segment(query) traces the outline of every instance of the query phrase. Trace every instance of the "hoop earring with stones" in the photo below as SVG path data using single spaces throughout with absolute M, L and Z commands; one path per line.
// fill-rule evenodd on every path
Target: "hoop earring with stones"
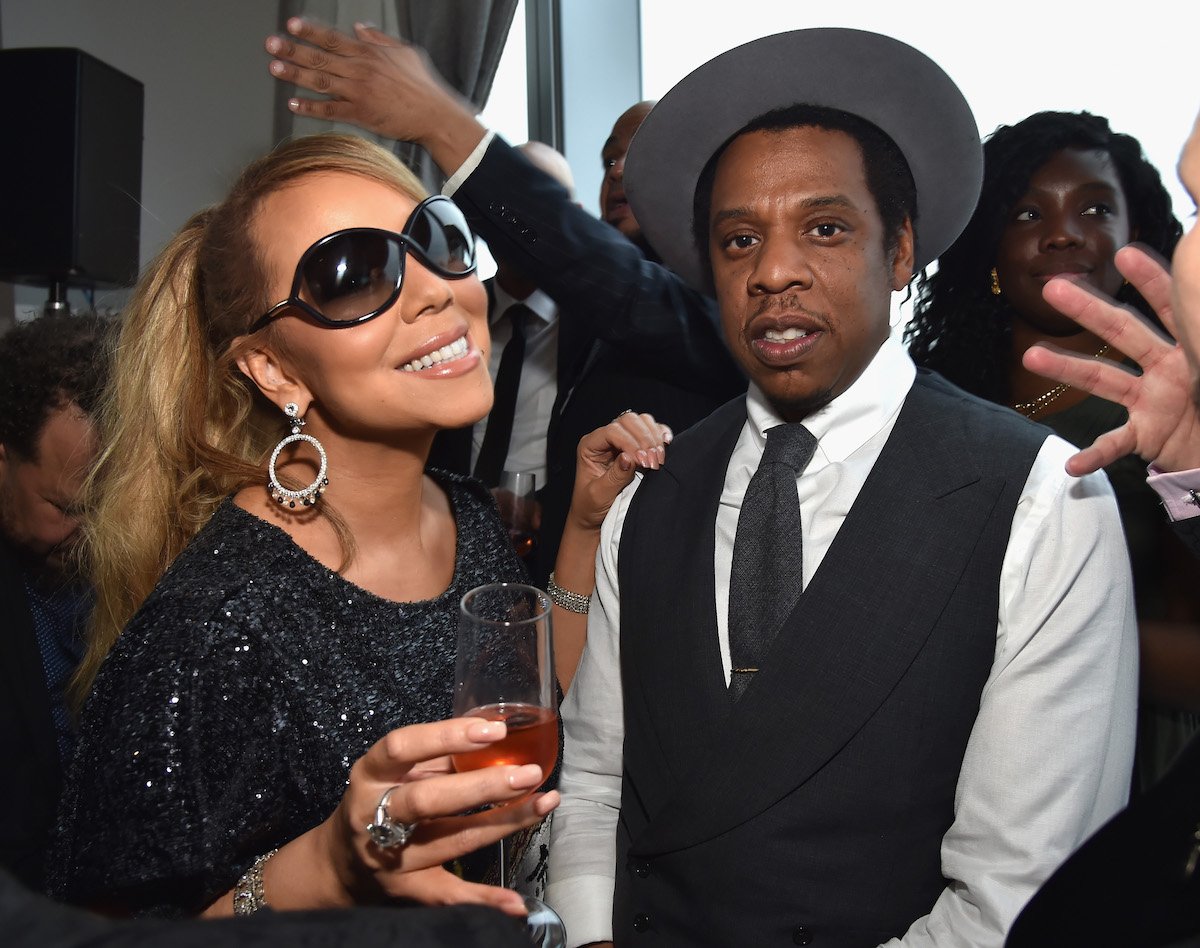
M 268 466 L 268 485 L 270 496 L 280 504 L 294 509 L 298 500 L 305 506 L 314 506 L 329 484 L 327 476 L 327 456 L 323 447 L 315 437 L 301 432 L 305 422 L 299 414 L 299 405 L 290 401 L 284 407 L 283 411 L 290 421 L 291 434 L 283 438 L 276 446 L 271 454 Z M 319 454 L 320 460 L 319 470 L 315 480 L 307 486 L 299 490 L 292 490 L 283 486 L 278 479 L 276 471 L 276 464 L 282 450 L 289 445 L 301 441 L 311 444 Z
M 990 289 L 993 296 L 1001 296 L 1001 288 L 999 283 L 997 270 L 994 266 L 989 273 L 991 278 Z

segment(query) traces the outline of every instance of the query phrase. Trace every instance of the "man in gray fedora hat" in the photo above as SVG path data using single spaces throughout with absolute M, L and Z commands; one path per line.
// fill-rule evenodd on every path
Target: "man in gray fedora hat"
M 1132 759 L 1137 656 L 1127 556 L 1112 492 L 1102 475 L 1071 479 L 1063 469 L 1073 447 L 1011 411 L 981 402 L 914 366 L 889 326 L 890 297 L 953 241 L 971 213 L 982 173 L 978 129 L 960 90 L 933 61 L 895 39 L 855 30 L 815 29 L 769 36 L 727 52 L 696 70 L 660 100 L 634 137 L 625 171 L 626 194 L 646 234 L 674 271 L 718 300 L 726 344 L 751 381 L 750 390 L 674 440 L 664 466 L 628 487 L 605 521 L 584 657 L 565 704 L 564 802 L 555 816 L 547 900 L 563 915 L 572 944 L 914 946 L 998 946 L 1023 902 L 1064 857 L 1124 804 Z

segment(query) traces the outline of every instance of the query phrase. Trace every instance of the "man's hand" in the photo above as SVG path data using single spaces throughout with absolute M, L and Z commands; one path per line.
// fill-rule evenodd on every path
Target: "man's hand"
M 309 91 L 324 94 L 328 99 L 291 98 L 288 106 L 298 115 L 353 124 L 388 138 L 415 142 L 427 150 L 444 173 L 451 174 L 460 166 L 483 137 L 486 129 L 476 121 L 473 106 L 445 84 L 422 49 L 360 24 L 355 26 L 355 37 L 296 17 L 287 22 L 288 37 L 270 36 L 264 47 L 274 58 L 270 64 L 271 75 Z
M 1131 452 L 1167 471 L 1188 470 L 1200 467 L 1200 417 L 1195 400 L 1192 370 L 1183 348 L 1163 336 L 1135 312 L 1096 292 L 1061 277 L 1048 281 L 1042 294 L 1054 307 L 1133 360 L 1143 370 L 1140 376 L 1113 361 L 1078 356 L 1039 342 L 1023 355 L 1023 364 L 1029 370 L 1125 406 L 1130 416 L 1126 424 L 1102 435 L 1068 461 L 1067 472 L 1077 476 L 1096 471 Z M 1171 275 L 1164 265 L 1144 250 L 1132 244 L 1119 250 L 1116 257 L 1118 268 L 1145 298 L 1170 332 L 1177 332 L 1171 304 Z

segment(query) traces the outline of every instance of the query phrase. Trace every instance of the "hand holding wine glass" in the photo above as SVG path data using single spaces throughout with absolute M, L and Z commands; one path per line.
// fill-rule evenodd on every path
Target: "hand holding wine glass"
M 383 736 L 352 766 L 347 787 L 335 811 L 323 822 L 280 848 L 265 864 L 266 882 L 275 908 L 303 908 L 373 903 L 402 897 L 431 905 L 465 903 L 490 905 L 518 918 L 527 912 L 522 899 L 504 888 L 469 882 L 446 870 L 443 864 L 540 822 L 559 804 L 558 792 L 532 793 L 544 780 L 540 767 L 489 767 L 466 774 L 454 771 L 452 754 L 476 751 L 506 738 L 506 729 L 494 721 L 454 718 L 443 721 L 401 727 Z M 230 914 L 229 893 L 224 894 L 205 914 Z
M 479 587 L 467 593 L 462 600 L 453 708 L 456 715 L 505 722 L 507 733 L 502 740 L 453 754 L 454 765 L 461 773 L 499 764 L 511 766 L 537 764 L 544 779 L 550 776 L 558 757 L 559 741 L 557 703 L 549 598 L 540 589 L 520 584 L 499 583 Z M 545 948 L 563 948 L 566 932 L 554 911 L 539 900 L 526 896 L 531 938 Z M 502 884 L 508 884 L 502 840 L 498 852 Z M 496 804 L 502 810 L 512 804 Z

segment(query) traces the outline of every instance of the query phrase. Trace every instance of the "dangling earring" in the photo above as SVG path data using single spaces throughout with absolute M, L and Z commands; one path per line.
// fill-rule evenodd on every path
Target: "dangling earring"
M 268 463 L 269 489 L 271 497 L 280 504 L 294 509 L 298 500 L 305 506 L 313 506 L 324 492 L 329 482 L 327 476 L 327 457 L 324 448 L 314 436 L 300 433 L 305 422 L 299 415 L 299 406 L 293 402 L 288 402 L 283 410 L 291 422 L 291 434 L 285 437 L 276 445 Z M 298 491 L 286 488 L 279 482 L 276 472 L 276 464 L 281 451 L 290 444 L 302 441 L 311 444 L 319 454 L 320 464 L 316 478 L 312 483 Z
M 990 290 L 993 296 L 1001 296 L 1001 288 L 999 283 L 997 270 L 994 266 L 990 272 L 991 279 Z

